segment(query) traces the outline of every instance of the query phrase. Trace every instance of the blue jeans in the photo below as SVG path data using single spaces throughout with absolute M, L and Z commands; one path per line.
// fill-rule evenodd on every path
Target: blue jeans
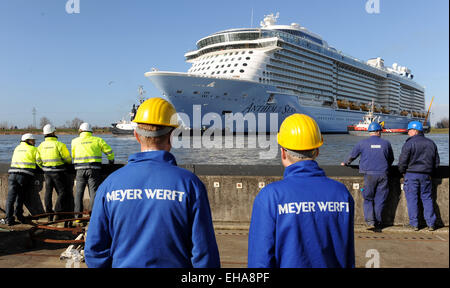
M 7 222 L 14 222 L 14 215 L 18 218 L 19 222 L 23 217 L 23 207 L 25 195 L 26 193 L 30 193 L 32 188 L 34 177 L 30 175 L 26 174 L 18 173 L 10 173 L 8 179 L 8 194 L 6 204 L 6 218 Z M 14 211 L 14 206 L 15 202 L 17 204 Z
M 408 210 L 409 222 L 411 226 L 418 227 L 419 223 L 418 221 L 419 211 L 418 203 L 419 199 L 419 195 L 422 202 L 424 211 L 424 216 L 427 226 L 431 227 L 435 225 L 436 220 L 436 216 L 433 205 L 432 192 L 432 185 L 431 176 L 426 174 L 412 173 L 406 173 L 404 179 L 404 188 L 407 205 Z
M 384 174 L 365 174 L 364 179 L 364 189 L 362 194 L 364 199 L 364 206 L 363 204 L 365 221 L 370 225 L 378 225 L 382 224 L 382 213 L 389 193 L 388 180 L 388 176 Z

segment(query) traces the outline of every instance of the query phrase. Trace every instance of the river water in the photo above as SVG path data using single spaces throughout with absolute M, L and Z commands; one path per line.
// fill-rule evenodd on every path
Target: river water
M 178 164 L 185 164 L 254 165 L 258 164 L 273 165 L 280 163 L 280 155 L 276 140 L 276 135 L 259 137 L 252 135 L 243 137 L 239 135 L 219 138 L 193 137 L 188 141 L 183 137 L 184 141 L 174 139 L 172 152 L 176 157 Z M 324 138 L 324 144 L 320 149 L 320 154 L 317 160 L 320 165 L 337 165 L 345 159 L 355 144 L 364 137 L 342 134 L 326 134 Z M 140 147 L 134 137 L 115 136 L 110 134 L 99 135 L 111 146 L 116 156 L 116 163 L 126 163 L 129 155 L 139 151 Z M 0 163 L 10 163 L 14 147 L 19 144 L 21 135 L 0 135 Z M 426 136 L 434 141 L 438 147 L 441 161 L 441 165 L 449 165 L 449 134 L 427 134 Z M 407 135 L 382 136 L 391 142 L 394 152 L 395 159 L 394 164 L 396 164 Z M 66 144 L 69 150 L 71 141 L 76 135 L 58 135 L 59 140 Z M 36 146 L 40 144 L 45 138 L 41 135 L 37 135 Z M 105 155 L 102 162 L 107 163 Z M 357 159 L 354 164 L 358 163 Z

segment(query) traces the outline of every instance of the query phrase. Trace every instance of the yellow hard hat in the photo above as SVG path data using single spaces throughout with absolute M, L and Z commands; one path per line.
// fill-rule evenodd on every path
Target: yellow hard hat
M 317 124 L 314 119 L 304 114 L 300 114 L 296 113 L 291 115 L 284 120 L 280 127 L 279 132 L 277 136 L 278 144 L 284 148 L 291 150 L 299 151 L 306 150 L 311 150 L 322 146 L 323 142 L 323 137 Z
M 143 102 L 139 107 L 136 113 L 136 115 L 133 121 L 137 123 L 157 125 L 173 127 L 175 128 L 179 126 L 178 125 L 175 108 L 167 101 L 161 98 L 150 98 Z

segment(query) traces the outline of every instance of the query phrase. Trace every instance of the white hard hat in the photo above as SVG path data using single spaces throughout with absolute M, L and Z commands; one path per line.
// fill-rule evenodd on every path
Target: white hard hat
M 45 135 L 50 134 L 54 132 L 55 132 L 56 129 L 55 128 L 52 124 L 46 124 L 43 128 L 43 134 Z
M 85 122 L 81 124 L 79 128 L 79 130 L 83 131 L 92 132 L 92 128 L 90 124 Z
M 31 140 L 35 140 L 35 136 L 34 138 L 33 134 L 29 133 L 27 133 L 23 135 L 22 134 L 21 141 Z

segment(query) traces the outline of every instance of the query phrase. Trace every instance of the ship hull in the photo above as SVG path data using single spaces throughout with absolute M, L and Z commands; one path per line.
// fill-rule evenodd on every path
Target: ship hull
M 134 129 L 122 129 L 118 128 L 116 124 L 112 124 L 112 127 L 110 127 L 110 130 L 112 134 L 117 135 L 133 135 Z
M 175 107 L 178 113 L 182 113 L 182 121 L 184 126 L 194 130 L 204 130 L 213 126 L 217 129 L 230 130 L 234 132 L 241 132 L 276 133 L 285 118 L 294 113 L 302 113 L 310 116 L 315 119 L 323 133 L 348 133 L 347 126 L 359 121 L 366 112 L 347 109 L 340 109 L 329 106 L 309 105 L 299 102 L 297 96 L 283 93 L 273 86 L 245 80 L 208 77 L 194 75 L 185 73 L 167 72 L 146 72 L 146 76 Z M 416 120 L 421 121 L 422 119 L 413 117 L 375 113 L 375 115 L 380 115 L 385 124 L 392 129 L 404 129 L 410 121 Z M 244 115 L 244 124 L 237 124 L 240 115 Z

